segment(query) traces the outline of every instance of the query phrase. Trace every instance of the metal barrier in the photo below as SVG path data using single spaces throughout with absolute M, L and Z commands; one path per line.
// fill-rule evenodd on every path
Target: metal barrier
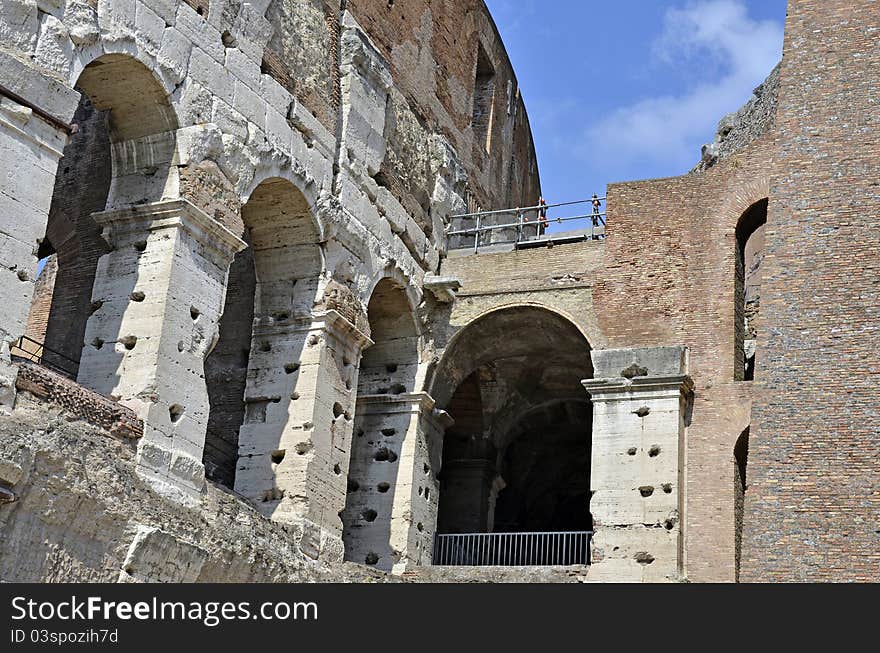
M 434 543 L 433 566 L 558 566 L 589 565 L 591 531 L 569 532 L 491 533 L 453 534 L 436 534 Z
M 449 221 L 450 230 L 446 234 L 450 241 L 450 249 L 473 248 L 474 253 L 478 253 L 480 248 L 489 245 L 534 243 L 551 238 L 547 230 L 551 224 L 564 224 L 578 221 L 585 225 L 582 235 L 584 239 L 595 239 L 604 238 L 607 214 L 604 210 L 564 217 L 551 218 L 546 216 L 549 209 L 593 203 L 592 199 L 548 205 L 544 204 L 528 207 L 479 212 L 450 216 Z M 605 197 L 597 198 L 600 203 L 605 203 Z M 471 221 L 473 225 L 463 226 Z
M 10 353 L 11 357 L 33 362 L 48 368 L 70 379 L 76 380 L 78 373 L 79 363 L 61 353 L 48 348 L 44 344 L 26 336 L 22 336 L 15 344 L 10 346 Z

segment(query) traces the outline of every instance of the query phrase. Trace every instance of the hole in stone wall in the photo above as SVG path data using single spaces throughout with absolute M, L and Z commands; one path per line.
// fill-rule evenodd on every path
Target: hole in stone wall
M 387 365 L 386 366 L 386 371 L 390 374 L 397 372 L 398 368 L 398 364 L 389 364 Z
M 656 560 L 650 553 L 644 552 L 636 552 L 635 557 L 636 561 L 640 564 L 647 565 L 651 564 Z
M 138 340 L 136 336 L 127 336 L 120 339 L 119 342 L 123 345 L 125 349 L 130 351 L 134 349 Z
M 283 460 L 286 454 L 286 450 L 276 450 L 271 453 L 271 460 L 273 464 L 280 464 Z
M 407 389 L 403 384 L 393 384 L 390 389 L 390 394 L 396 395 L 400 395 L 406 393 Z
M 424 462 L 423 467 L 423 471 L 425 475 L 428 475 L 430 472 L 430 468 L 428 464 Z
M 377 488 L 378 492 L 383 493 L 387 493 L 390 489 L 390 484 L 386 482 L 380 482 L 377 486 Z
M 177 348 L 179 352 L 183 352 L 185 348 L 185 342 L 183 341 L 179 341 L 177 345 Z
M 295 401 L 300 399 L 300 394 L 297 392 L 295 391 L 291 393 L 291 400 Z
M 637 364 L 633 363 L 632 365 L 625 369 L 621 371 L 621 376 L 624 378 L 630 379 L 638 377 L 643 377 L 648 376 L 648 369 Z
M 333 411 L 334 419 L 338 419 L 339 417 L 343 416 L 345 412 L 343 406 L 339 402 L 335 402 L 333 406 Z
M 382 435 L 389 438 L 395 436 L 397 432 L 396 429 L 392 428 L 386 428 L 381 431 Z
M 104 302 L 101 300 L 97 300 L 93 302 L 92 302 L 90 306 L 90 314 L 93 314 L 99 310 L 103 306 Z
M 299 370 L 300 368 L 300 364 L 298 363 L 289 363 L 291 364 L 286 364 L 284 367 L 285 371 L 287 374 L 291 374 Z
M 637 449 L 636 447 L 632 447 L 627 450 L 627 454 L 630 456 L 635 456 L 637 453 Z
M 147 246 L 147 241 L 143 240 L 144 241 L 138 241 L 133 244 L 134 249 L 139 252 L 143 252 L 146 250 Z
M 657 445 L 653 445 L 649 450 L 649 456 L 653 458 L 654 457 L 658 457 L 661 452 L 661 448 Z
M 193 321 L 197 321 L 200 315 L 200 311 L 195 307 L 191 306 L 190 310 L 190 314 Z
M 664 493 L 669 494 L 673 493 L 672 492 L 672 485 L 668 483 L 666 483 L 661 486 Z
M 640 495 L 645 498 L 652 496 L 654 492 L 654 487 L 650 486 L 643 486 L 639 488 Z
M 356 480 L 348 478 L 347 483 L 347 493 L 351 493 L 355 492 L 359 490 L 359 484 Z
M 178 404 L 172 404 L 169 409 L 169 413 L 170 419 L 172 423 L 177 423 L 182 418 L 184 411 L 184 407 Z
M 649 407 L 640 407 L 638 410 L 634 411 L 634 415 L 635 414 L 639 417 L 643 418 L 649 415 L 651 411 Z
M 374 522 L 378 515 L 376 511 L 372 509 L 367 509 L 362 512 L 362 516 L 365 521 L 370 522 Z
M 424 494 L 425 499 L 428 500 L 430 499 L 430 489 L 428 488 L 426 488 Z
M 374 456 L 374 460 L 378 462 L 390 462 L 392 463 L 396 461 L 398 457 L 395 453 L 386 447 L 383 447 L 378 450 Z
M 267 341 L 262 341 L 259 348 L 261 352 L 270 352 L 272 349 L 271 343 Z
M 312 444 L 309 442 L 302 442 L 295 445 L 295 450 L 298 455 L 304 455 L 309 452 L 312 448 Z
M 337 463 L 338 464 L 334 464 L 333 470 L 335 475 L 341 475 L 341 468 L 339 464 Z
M 675 520 L 671 518 L 669 518 L 664 521 L 664 526 L 666 530 L 670 531 L 674 528 L 675 524 Z
M 234 48 L 236 45 L 236 40 L 228 30 L 224 31 L 221 37 L 221 40 L 225 48 Z
M 92 342 L 91 344 L 94 348 L 99 350 L 103 347 L 104 343 L 105 342 L 101 339 L 96 337 Z
M 135 302 L 143 302 L 145 298 L 145 293 L 141 291 L 135 291 L 130 294 L 130 299 Z
M 379 555 L 373 552 L 369 552 L 365 557 L 365 563 L 372 566 L 377 564 L 379 560 Z
M 418 521 L 417 525 L 417 529 L 419 532 L 423 532 L 424 531 L 424 527 L 422 523 Z

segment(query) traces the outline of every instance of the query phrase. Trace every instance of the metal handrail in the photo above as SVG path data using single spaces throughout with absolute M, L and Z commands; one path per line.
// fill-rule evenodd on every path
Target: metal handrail
M 434 540 L 433 566 L 569 566 L 590 564 L 590 543 L 592 531 L 562 531 L 558 532 L 484 533 L 436 534 Z
M 547 209 L 580 204 L 590 203 L 597 199 L 602 203 L 608 198 L 604 197 L 591 198 L 589 199 L 553 204 L 546 204 L 527 207 L 521 207 L 488 211 L 479 211 L 471 213 L 449 216 L 450 221 L 452 219 L 472 217 L 502 214 L 508 213 L 513 214 L 534 210 Z
M 46 346 L 42 343 L 27 336 L 21 336 L 17 342 L 10 346 L 10 356 L 26 360 L 41 365 L 72 379 L 76 379 L 79 367 L 78 362 L 61 353 Z M 53 362 L 45 358 L 47 353 L 58 358 L 59 362 Z M 26 342 L 37 346 L 33 351 L 24 347 Z
M 602 226 L 605 226 L 607 214 L 604 212 L 593 213 L 563 218 L 550 218 L 533 222 L 521 222 L 484 226 L 449 232 L 447 234 L 448 236 L 459 235 L 468 235 L 488 231 L 513 228 L 525 226 L 533 226 L 546 223 L 562 223 L 577 220 L 582 220 L 594 217 L 600 217 Z

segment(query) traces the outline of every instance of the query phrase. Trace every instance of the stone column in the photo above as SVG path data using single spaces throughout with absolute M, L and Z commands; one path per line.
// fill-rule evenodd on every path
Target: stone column
M 78 102 L 78 93 L 53 80 L 49 80 L 23 62 L 7 54 L 0 53 L 0 65 L 10 76 L 9 81 L 4 77 L 4 85 L 20 86 L 19 93 L 32 92 L 34 88 L 46 88 L 45 97 L 39 99 L 45 106 L 41 109 L 23 104 L 27 100 L 0 96 L 0 154 L 5 166 L 0 182 L 0 304 L 4 308 L 0 313 L 0 411 L 11 409 L 13 403 L 16 371 L 10 362 L 10 347 L 24 334 L 33 294 L 38 262 L 36 256 L 39 242 L 45 235 L 57 167 L 67 140 L 66 126 L 47 112 L 72 114 Z
M 357 406 L 356 443 L 349 473 L 349 498 L 343 518 L 346 529 L 346 559 L 362 563 L 374 564 L 381 569 L 401 572 L 414 565 L 430 564 L 433 550 L 433 537 L 436 526 L 439 491 L 438 473 L 444 432 L 453 422 L 448 413 L 435 409 L 435 401 L 427 393 L 408 393 L 399 395 L 373 395 L 358 397 Z
M 686 429 L 693 386 L 687 371 L 688 350 L 682 346 L 657 348 L 593 351 L 592 356 L 596 378 L 582 382 L 594 402 L 593 418 L 591 478 L 592 494 L 590 506 L 594 523 L 590 579 L 621 582 L 655 582 L 680 580 L 683 573 L 684 462 Z
M 113 250 L 99 259 L 92 296 L 92 314 L 88 320 L 78 382 L 133 409 L 145 423 L 144 436 L 138 447 L 137 469 L 159 492 L 190 505 L 198 501 L 205 484 L 202 459 L 209 405 L 204 375 L 204 358 L 216 342 L 218 321 L 223 309 L 228 268 L 236 252 L 246 244 L 187 200 L 173 200 L 92 214 Z
M 245 396 L 246 407 L 245 420 L 239 432 L 239 456 L 235 484 L 236 491 L 252 499 L 263 513 L 274 520 L 300 526 L 301 547 L 309 555 L 335 561 L 343 557 L 340 514 L 345 507 L 346 483 L 351 447 L 357 368 L 362 349 L 373 342 L 333 309 L 316 315 L 281 321 L 267 318 L 255 323 Z

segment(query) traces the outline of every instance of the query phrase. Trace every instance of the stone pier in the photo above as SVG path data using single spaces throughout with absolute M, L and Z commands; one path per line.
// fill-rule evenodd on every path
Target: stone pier
M 144 436 L 139 445 L 137 469 L 158 491 L 184 503 L 198 502 L 205 485 L 202 460 L 209 405 L 204 376 L 204 358 L 216 342 L 218 321 L 223 309 L 228 268 L 234 254 L 246 244 L 187 200 L 173 200 L 93 214 L 112 250 L 99 260 L 78 379 L 82 385 L 132 408 L 145 423 Z
M 693 384 L 688 374 L 688 349 L 683 346 L 637 349 L 601 350 L 591 352 L 596 378 L 582 381 L 593 402 L 592 460 L 591 467 L 591 508 L 594 524 L 591 579 L 613 582 L 659 582 L 680 580 L 683 572 L 684 495 L 686 430 Z
M 302 526 L 303 551 L 314 557 L 342 559 L 340 514 L 345 505 L 346 481 L 350 456 L 358 366 L 362 349 L 371 344 L 370 339 L 333 309 L 311 316 L 279 323 L 267 317 L 255 324 L 245 399 L 246 405 L 245 421 L 239 432 L 239 456 L 235 484 L 236 491 L 253 500 L 262 513 L 274 520 Z

